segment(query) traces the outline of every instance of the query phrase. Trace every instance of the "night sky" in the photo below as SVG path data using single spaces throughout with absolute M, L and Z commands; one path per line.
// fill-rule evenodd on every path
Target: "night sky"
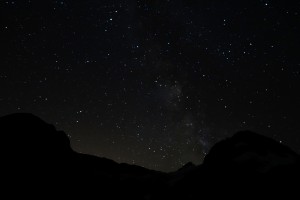
M 116 161 L 139 165 L 156 170 L 173 171 L 190 161 L 199 164 L 214 144 L 240 130 L 251 130 L 273 138 L 300 152 L 299 117 L 300 107 L 300 1 L 236 0 L 221 1 L 213 0 L 66 0 L 57 1 L 51 0 L 0 0 L 0 115 L 4 115 L 17 112 L 30 112 L 55 125 L 59 130 L 63 130 L 69 135 L 74 149 L 80 152 L 109 158 Z

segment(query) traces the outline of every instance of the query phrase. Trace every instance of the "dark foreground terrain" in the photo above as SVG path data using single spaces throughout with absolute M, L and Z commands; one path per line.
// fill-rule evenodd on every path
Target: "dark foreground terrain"
M 64 132 L 58 131 L 53 126 L 30 114 L 14 114 L 0 118 L 1 144 L 1 196 L 9 195 L 9 199 L 17 198 L 28 199 L 26 198 L 43 199 L 52 198 L 59 199 L 63 198 L 102 199 L 209 199 L 217 197 L 224 199 L 229 197 L 237 199 L 256 198 L 271 198 L 280 197 L 286 199 L 299 199 L 300 183 L 300 157 L 287 147 L 269 138 L 247 131 L 237 133 L 231 138 L 222 141 L 215 145 L 205 159 L 203 165 L 197 166 L 190 163 L 173 173 L 164 173 L 150 170 L 137 166 L 125 164 L 119 164 L 111 160 L 77 153 L 71 149 L 69 139 Z

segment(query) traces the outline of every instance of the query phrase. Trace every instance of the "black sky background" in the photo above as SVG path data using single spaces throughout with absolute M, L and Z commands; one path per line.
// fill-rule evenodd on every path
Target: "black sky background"
M 273 138 L 300 152 L 299 119 L 300 59 L 299 42 L 300 3 L 296 1 L 234 0 L 225 1 L 207 0 L 176 0 L 172 1 L 150 0 L 135 1 L 107 0 L 16 1 L 0 1 L 0 115 L 18 112 L 29 112 L 35 114 L 64 131 L 70 136 L 73 147 L 78 151 L 113 159 L 117 161 L 141 165 L 153 169 L 167 171 L 175 170 L 190 161 L 199 165 L 214 143 L 229 136 L 240 130 L 252 130 Z

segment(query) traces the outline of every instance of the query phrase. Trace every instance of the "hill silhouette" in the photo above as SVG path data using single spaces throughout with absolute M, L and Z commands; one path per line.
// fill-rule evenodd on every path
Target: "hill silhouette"
M 190 163 L 175 172 L 169 173 L 158 172 L 134 165 L 120 164 L 108 159 L 78 153 L 72 150 L 69 139 L 64 132 L 56 130 L 54 126 L 47 123 L 32 114 L 13 114 L 0 118 L 1 144 L 2 191 L 11 195 L 9 196 L 38 198 L 53 197 L 57 198 L 62 197 L 75 198 L 81 197 L 88 198 L 94 196 L 100 199 L 200 199 L 204 197 L 234 197 L 241 198 L 251 195 L 263 197 L 277 197 L 281 195 L 299 195 L 300 165 L 300 156 L 287 147 L 271 139 L 249 131 L 240 132 L 231 137 L 216 144 L 206 157 L 203 164 L 199 166 Z

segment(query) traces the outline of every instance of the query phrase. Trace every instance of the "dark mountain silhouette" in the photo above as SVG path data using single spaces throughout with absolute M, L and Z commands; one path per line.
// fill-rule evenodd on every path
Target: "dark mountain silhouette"
M 36 198 L 54 197 L 59 198 L 63 197 L 74 198 L 82 197 L 87 198 L 94 196 L 99 199 L 200 199 L 204 197 L 232 197 L 243 198 L 250 195 L 272 197 L 277 197 L 281 195 L 298 195 L 300 175 L 300 157 L 287 147 L 269 138 L 247 131 L 238 133 L 232 137 L 224 140 L 215 145 L 205 159 L 203 164 L 199 166 L 189 163 L 176 172 L 170 173 L 159 172 L 128 164 L 120 164 L 108 159 L 78 153 L 72 150 L 69 139 L 64 132 L 56 130 L 54 126 L 46 123 L 39 118 L 30 114 L 14 114 L 0 118 L 1 143 L 1 178 L 3 195 L 6 193 L 12 196 Z

